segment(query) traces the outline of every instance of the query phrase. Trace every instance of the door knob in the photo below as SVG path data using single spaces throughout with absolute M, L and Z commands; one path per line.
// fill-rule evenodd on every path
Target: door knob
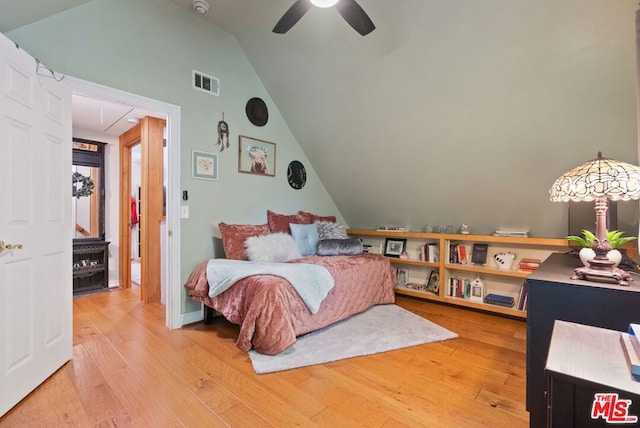
M 0 241 L 0 253 L 4 252 L 5 250 L 22 249 L 24 245 L 20 244 L 5 244 L 5 242 L 4 241 Z

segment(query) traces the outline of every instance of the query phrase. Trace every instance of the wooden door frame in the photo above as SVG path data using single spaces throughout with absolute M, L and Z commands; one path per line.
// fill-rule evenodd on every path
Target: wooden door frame
M 139 217 L 141 224 L 141 301 L 145 303 L 157 303 L 161 301 L 161 224 L 163 217 L 163 198 L 164 192 L 163 169 L 163 156 L 165 120 L 152 117 L 145 117 L 135 126 L 120 136 L 120 204 L 119 223 L 120 227 L 119 280 L 121 288 L 129 288 L 131 283 L 131 153 L 134 146 L 141 144 L 141 206 Z

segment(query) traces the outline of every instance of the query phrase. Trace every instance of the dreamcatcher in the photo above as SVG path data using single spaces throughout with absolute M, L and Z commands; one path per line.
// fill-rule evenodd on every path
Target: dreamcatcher
M 228 125 L 224 120 L 224 113 L 222 113 L 222 120 L 218 122 L 217 128 L 218 132 L 218 139 L 216 145 L 220 147 L 220 151 L 224 151 L 225 145 L 228 149 L 230 145 L 229 140 L 229 129 Z

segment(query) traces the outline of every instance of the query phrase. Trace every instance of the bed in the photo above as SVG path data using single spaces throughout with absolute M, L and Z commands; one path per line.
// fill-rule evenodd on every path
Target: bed
M 284 351 L 296 342 L 296 337 L 328 326 L 361 312 L 374 305 L 395 303 L 396 276 L 389 260 L 381 255 L 363 253 L 362 244 L 359 240 L 349 239 L 343 226 L 339 225 L 333 215 L 325 217 L 302 211 L 292 215 L 283 215 L 267 210 L 267 223 L 259 225 L 244 225 L 219 223 L 221 238 L 214 238 L 214 258 L 201 262 L 194 268 L 185 284 L 189 296 L 205 305 L 205 323 L 211 320 L 214 309 L 232 323 L 240 326 L 236 346 L 245 353 L 252 349 L 263 354 L 273 355 Z M 239 269 L 246 277 L 231 275 L 226 268 L 230 264 L 236 273 Z M 255 270 L 261 262 L 278 270 Z M 279 269 L 296 271 L 296 276 L 280 275 Z
M 254 275 L 241 280 L 217 296 L 209 298 L 209 285 L 206 272 L 209 261 L 200 263 L 193 271 L 185 285 L 189 296 L 220 313 L 229 321 L 240 326 L 236 346 L 245 353 L 251 349 L 264 354 L 272 355 L 280 353 L 295 343 L 296 337 L 325 327 L 361 312 L 374 305 L 394 303 L 395 276 L 389 261 L 384 256 L 368 254 L 354 256 L 308 256 L 288 262 L 312 264 L 326 268 L 334 279 L 334 285 L 325 297 L 316 313 L 312 313 L 289 282 L 281 277 L 269 275 Z
M 394 303 L 395 276 L 389 261 L 384 256 L 368 254 L 354 256 L 308 256 L 288 262 L 311 264 L 326 268 L 334 279 L 334 285 L 322 302 L 317 312 L 313 313 L 288 281 L 279 276 L 265 275 L 255 275 L 242 279 L 216 297 L 209 297 L 209 283 L 207 277 L 207 261 L 201 263 L 194 269 L 185 285 L 189 296 L 220 313 L 229 321 L 240 326 L 236 346 L 245 353 L 252 349 L 261 353 L 271 355 L 280 353 L 295 343 L 296 337 L 325 327 L 361 312 L 374 305 Z

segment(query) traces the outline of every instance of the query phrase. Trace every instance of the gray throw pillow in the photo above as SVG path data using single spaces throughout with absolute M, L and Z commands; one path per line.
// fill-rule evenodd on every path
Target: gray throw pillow
M 320 240 L 327 239 L 349 239 L 344 226 L 338 223 L 330 222 L 316 222 L 318 230 L 318 235 Z
M 319 240 L 317 248 L 317 255 L 322 256 L 353 255 L 359 255 L 363 253 L 363 246 L 361 240 L 353 238 L 355 239 L 331 239 Z

